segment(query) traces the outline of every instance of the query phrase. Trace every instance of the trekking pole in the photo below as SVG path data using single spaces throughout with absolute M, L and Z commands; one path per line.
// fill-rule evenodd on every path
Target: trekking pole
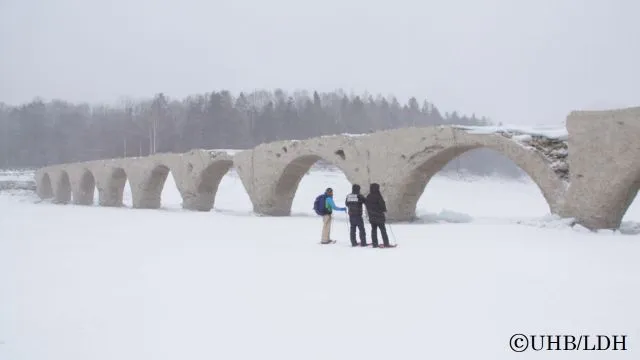
M 394 240 L 394 244 L 397 245 L 397 240 L 391 226 L 391 224 L 387 224 Z
M 347 221 L 346 220 L 347 228 L 347 234 L 350 238 L 350 218 L 347 213 L 348 212 L 345 212 L 345 216 Z

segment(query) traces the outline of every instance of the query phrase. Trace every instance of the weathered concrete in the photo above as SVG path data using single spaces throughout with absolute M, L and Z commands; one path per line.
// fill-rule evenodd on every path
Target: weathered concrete
M 640 183 L 640 107 L 611 111 L 577 111 L 570 114 L 567 120 L 567 128 L 569 132 L 569 161 L 571 172 L 571 184 L 566 195 L 564 207 L 560 209 L 560 214 L 567 217 L 574 217 L 580 223 L 589 228 L 618 228 L 625 212 L 637 194 Z
M 417 202 L 431 178 L 453 159 L 465 152 L 479 148 L 489 148 L 506 156 L 526 172 L 539 187 L 549 206 L 551 212 L 557 212 L 559 204 L 566 188 L 566 184 L 558 174 L 551 167 L 552 162 L 539 152 L 531 150 L 519 143 L 499 134 L 470 134 L 465 130 L 448 127 L 436 128 L 407 128 L 372 135 L 364 140 L 369 151 L 369 164 L 372 176 L 370 181 L 379 183 L 388 204 L 388 216 L 390 220 L 410 220 L 414 216 Z
M 367 169 L 366 150 L 362 149 L 357 138 L 342 135 L 336 136 L 315 138 L 303 141 L 283 141 L 260 145 L 254 149 L 240 152 L 234 156 L 235 166 L 252 201 L 255 212 L 273 216 L 290 215 L 291 206 L 296 190 L 301 179 L 316 161 L 323 159 L 332 163 L 343 171 L 348 180 L 353 183 L 367 184 Z
M 36 173 L 36 191 L 38 195 L 41 199 L 49 199 L 54 197 L 54 194 L 51 180 L 48 172 L 41 171 L 39 177 Z
M 124 186 L 128 178 L 131 189 L 134 208 L 159 208 L 161 192 L 169 172 L 173 174 L 177 186 L 183 199 L 184 209 L 207 211 L 213 207 L 216 191 L 220 181 L 233 164 L 232 158 L 226 153 L 201 150 L 195 150 L 182 154 L 157 154 L 149 157 L 113 159 L 61 165 L 40 169 L 35 173 L 39 196 L 44 199 L 53 197 L 58 203 L 68 203 L 73 197 L 73 203 L 84 205 L 92 204 L 96 187 L 99 193 L 99 206 L 122 206 Z M 52 192 L 48 190 L 48 183 L 52 184 Z
M 232 166 L 236 169 L 257 213 L 274 216 L 289 216 L 293 198 L 301 179 L 314 163 L 321 159 L 332 163 L 342 170 L 350 182 L 360 184 L 365 191 L 372 182 L 379 183 L 387 204 L 389 221 L 404 221 L 413 219 L 417 202 L 429 180 L 450 161 L 465 152 L 479 148 L 488 148 L 503 154 L 525 171 L 538 186 L 549 206 L 550 212 L 573 218 L 589 228 L 616 228 L 638 190 L 640 179 L 640 107 L 621 110 L 592 112 L 574 112 L 569 115 L 567 125 L 568 137 L 558 138 L 508 129 L 485 131 L 481 128 L 443 126 L 418 128 L 406 128 L 357 136 L 341 135 L 320 137 L 301 141 L 291 140 L 265 144 L 233 154 L 213 151 L 195 150 L 182 154 L 157 154 L 149 157 L 114 159 L 52 166 L 39 169 L 36 175 L 38 193 L 41 198 L 53 198 L 57 203 L 93 204 L 94 188 L 98 189 L 100 206 L 121 206 L 123 189 L 127 178 L 132 188 L 133 208 L 159 208 L 160 194 L 169 171 L 173 174 L 185 209 L 207 211 L 212 208 L 219 183 Z

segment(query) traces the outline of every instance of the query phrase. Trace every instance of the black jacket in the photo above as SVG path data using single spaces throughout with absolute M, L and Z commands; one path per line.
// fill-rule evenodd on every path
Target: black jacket
M 387 211 L 385 202 L 380 192 L 380 186 L 376 183 L 372 183 L 370 186 L 370 191 L 366 198 L 366 203 L 365 203 L 370 224 L 371 223 L 375 223 L 380 224 L 385 223 L 386 218 L 384 213 Z
M 348 209 L 348 213 L 350 217 L 363 217 L 363 205 L 366 200 L 364 196 L 360 193 L 360 186 L 355 183 L 352 187 L 352 193 L 346 196 L 345 204 Z

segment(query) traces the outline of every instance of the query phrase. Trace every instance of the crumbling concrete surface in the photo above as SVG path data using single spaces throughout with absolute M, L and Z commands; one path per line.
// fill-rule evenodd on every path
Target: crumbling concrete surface
M 569 150 L 570 186 L 564 199 L 564 205 L 559 213 L 562 216 L 575 218 L 577 222 L 590 229 L 611 229 L 619 227 L 624 214 L 636 195 L 640 186 L 640 107 L 609 111 L 574 111 L 567 117 L 567 129 L 569 133 L 568 146 Z
M 527 173 L 540 189 L 549 206 L 550 212 L 571 218 L 591 229 L 618 227 L 625 211 L 637 193 L 640 177 L 640 107 L 621 110 L 570 113 L 566 131 L 558 135 L 507 128 L 444 126 L 399 129 L 363 135 L 344 135 L 326 136 L 303 140 L 278 141 L 235 153 L 224 151 L 195 150 L 182 154 L 157 154 L 150 156 L 58 165 L 39 169 L 36 174 L 37 192 L 41 198 L 52 198 L 58 203 L 93 204 L 94 188 L 98 188 L 100 206 L 122 206 L 122 194 L 126 180 L 130 181 L 134 208 L 159 208 L 160 194 L 169 171 L 173 174 L 185 209 L 207 211 L 212 208 L 219 183 L 232 166 L 236 169 L 251 200 L 256 213 L 274 216 L 290 215 L 292 201 L 300 181 L 314 163 L 321 161 L 338 166 L 351 183 L 359 183 L 364 191 L 374 182 L 379 183 L 387 204 L 389 221 L 406 221 L 414 219 L 416 204 L 429 180 L 449 162 L 463 153 L 477 148 L 488 148 L 503 154 Z

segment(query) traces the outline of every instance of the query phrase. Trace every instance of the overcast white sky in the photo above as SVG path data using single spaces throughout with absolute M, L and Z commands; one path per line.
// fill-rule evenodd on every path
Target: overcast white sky
M 513 124 L 560 124 L 571 110 L 640 106 L 640 0 L 285 0 L 0 0 L 0 101 L 15 105 L 35 98 L 114 103 L 124 96 L 150 97 L 159 91 L 176 98 L 225 88 L 235 93 L 256 88 L 293 90 L 300 89 L 327 91 L 342 87 L 346 91 L 394 94 L 403 102 L 411 95 L 434 102 L 442 112 L 455 110 Z

